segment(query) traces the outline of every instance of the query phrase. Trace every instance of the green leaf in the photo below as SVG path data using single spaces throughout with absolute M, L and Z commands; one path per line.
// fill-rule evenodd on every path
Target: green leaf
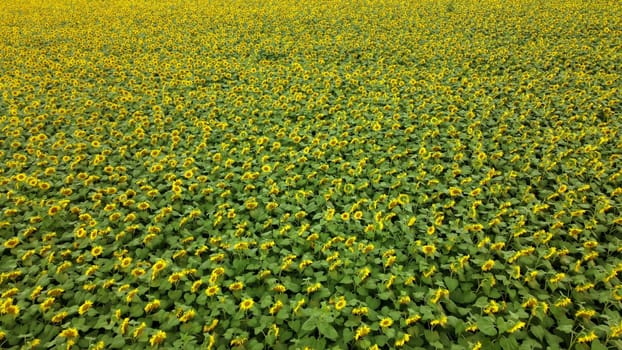
M 378 294 L 378 298 L 381 300 L 387 300 L 391 298 L 392 293 L 387 291 L 388 292 L 383 292 Z
M 477 299 L 477 300 L 473 305 L 477 307 L 482 308 L 486 307 L 489 303 L 488 298 L 484 297 L 481 297 Z
M 492 318 L 488 317 L 481 317 L 481 318 L 477 320 L 476 325 L 477 324 L 479 330 L 484 334 L 488 336 L 496 336 L 497 332 L 494 321 Z
M 305 331 L 310 331 L 314 330 L 317 326 L 318 322 L 317 318 L 312 316 L 308 319 L 302 324 L 301 329 Z
M 564 325 L 559 325 L 557 326 L 557 330 L 561 331 L 561 332 L 569 334 L 573 332 L 573 324 L 562 324 Z
M 510 336 L 512 337 L 506 337 L 499 339 L 499 343 L 502 349 L 505 350 L 520 350 L 520 346 L 514 336 Z
M 591 350 L 608 350 L 608 347 L 602 344 L 599 340 L 596 340 L 591 343 Z
M 457 279 L 449 277 L 445 277 L 444 279 L 445 285 L 450 292 L 452 292 L 457 289 L 459 285 L 459 281 Z
M 564 339 L 563 338 L 548 332 L 545 335 L 546 343 L 552 348 L 557 348 L 561 347 L 558 345 L 564 341 Z
M 132 318 L 137 318 L 143 315 L 144 313 L 144 309 L 139 305 L 133 305 L 130 310 L 130 316 L 134 317 Z
M 329 323 L 320 323 L 316 325 L 320 333 L 321 334 L 327 338 L 331 340 L 336 340 L 339 336 L 339 335 L 336 329 Z
M 440 338 L 439 334 L 437 331 L 429 330 L 424 330 L 424 336 L 428 343 L 432 343 L 438 341 Z
M 124 337 L 120 335 L 119 335 L 115 337 L 114 337 L 111 342 L 112 343 L 108 344 L 109 347 L 115 349 L 120 349 L 124 348 L 126 344 L 125 341 Z
M 530 327 L 530 329 L 531 333 L 538 339 L 541 341 L 542 341 L 546 333 L 545 329 L 543 327 L 539 326 L 534 326 Z
M 184 301 L 185 301 L 187 305 L 189 305 L 195 301 L 196 297 L 196 295 L 192 293 L 186 293 L 184 296 Z
M 264 349 L 264 345 L 256 340 L 255 339 L 251 339 L 248 344 L 245 345 L 246 348 L 250 350 L 260 350 Z
M 462 289 L 459 291 L 455 291 L 454 293 L 450 293 L 450 298 L 456 303 L 464 305 L 468 305 L 470 306 L 474 302 L 477 297 L 477 294 L 472 291 L 463 291 Z
M 171 300 L 179 300 L 182 295 L 182 291 L 180 290 L 172 290 L 168 292 L 168 295 Z
M 175 317 L 170 317 L 166 322 L 162 324 L 160 328 L 165 331 L 168 331 L 172 329 L 180 323 L 178 319 Z

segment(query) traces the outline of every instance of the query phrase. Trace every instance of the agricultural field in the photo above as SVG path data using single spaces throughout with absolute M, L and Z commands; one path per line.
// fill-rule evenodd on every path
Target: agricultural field
M 300 0 L 29 0 L 0 2 L 0 348 L 7 349 L 505 349 L 622 349 L 622 3 L 603 0 L 420 0 Z

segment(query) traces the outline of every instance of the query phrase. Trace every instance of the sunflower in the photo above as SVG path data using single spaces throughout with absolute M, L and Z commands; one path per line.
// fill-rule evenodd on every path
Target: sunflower
M 575 313 L 575 318 L 580 318 L 589 319 L 596 315 L 596 311 L 591 309 L 581 309 Z
M 279 300 L 278 300 L 270 307 L 269 312 L 271 315 L 275 315 L 277 313 L 282 309 L 283 305 L 283 303 Z
M 192 293 L 196 293 L 199 289 L 203 283 L 203 281 L 201 280 L 198 280 L 194 281 L 191 287 L 191 291 Z
M 6 301 L 4 306 L 3 304 L 2 307 L 2 314 L 7 314 L 15 317 L 19 316 L 20 311 L 20 307 L 17 305 L 13 305 L 12 302 L 12 298 L 8 298 L 8 304 Z
M 78 330 L 75 328 L 70 328 L 63 330 L 59 335 L 59 336 L 67 338 L 74 338 L 78 337 Z
M 181 323 L 186 323 L 192 319 L 196 316 L 196 311 L 193 309 L 191 309 L 187 311 L 180 316 L 179 319 Z
M 96 257 L 100 256 L 103 252 L 103 247 L 101 246 L 96 246 L 91 249 L 91 254 L 95 257 Z
M 411 298 L 408 295 L 400 297 L 399 302 L 402 306 L 403 305 L 407 304 L 411 302 Z
M 132 258 L 130 257 L 126 257 L 122 259 L 121 262 L 120 266 L 123 268 L 125 268 L 129 267 L 132 262 Z
M 278 203 L 276 202 L 268 202 L 266 205 L 266 209 L 270 211 L 271 210 L 273 210 L 278 207 Z
M 284 285 L 280 284 L 276 284 L 272 289 L 272 291 L 279 293 L 284 293 L 287 289 Z
M 141 276 L 145 275 L 146 271 L 142 268 L 136 268 L 131 271 L 131 275 L 136 278 L 140 277 Z
M 335 305 L 335 309 L 338 310 L 342 310 L 347 304 L 347 302 L 345 298 L 341 296 Z
M 462 189 L 461 189 L 457 187 L 450 187 L 448 191 L 449 195 L 452 197 L 460 196 L 462 193 Z
M 392 326 L 394 322 L 391 318 L 387 317 L 380 320 L 380 327 L 383 328 L 387 328 Z
M 597 339 L 598 339 L 598 337 L 594 331 L 591 331 L 589 334 L 579 337 L 577 340 L 578 343 L 583 343 L 583 344 L 592 342 L 593 341 Z
M 141 336 L 142 335 L 145 328 L 146 328 L 146 324 L 145 322 L 141 322 L 141 324 L 132 332 L 132 336 L 133 338 L 137 338 Z
M 162 331 L 163 330 L 159 330 L 154 334 L 153 334 L 149 340 L 149 344 L 153 347 L 161 344 L 165 341 L 166 337 L 167 337 L 166 332 Z
M 514 333 L 521 329 L 525 327 L 526 323 L 522 321 L 518 321 L 514 326 L 507 330 L 507 333 Z
M 363 325 L 358 328 L 357 329 L 355 335 L 355 340 L 357 341 L 369 334 L 371 330 L 371 328 L 366 325 Z
M 436 247 L 433 245 L 425 245 L 421 247 L 422 251 L 425 255 L 434 255 L 436 251 Z
M 93 302 L 89 300 L 87 300 L 79 307 L 78 311 L 79 315 L 83 315 L 90 309 L 93 304 Z
M 258 202 L 253 198 L 252 198 L 245 202 L 245 205 L 246 209 L 251 210 L 252 210 L 258 207 Z
M 238 281 L 229 285 L 228 288 L 231 291 L 239 291 L 243 289 L 244 287 L 244 286 L 243 282 Z
M 214 319 L 208 326 L 207 324 L 203 326 L 203 332 L 206 333 L 210 332 L 215 329 L 219 322 L 219 320 L 218 319 Z
M 166 269 L 167 263 L 163 260 L 159 260 L 152 266 L 153 271 L 158 271 L 156 272 L 162 271 L 165 267 Z
M 495 264 L 495 261 L 493 260 L 488 260 L 481 266 L 482 271 L 491 271 Z
M 150 204 L 147 202 L 142 202 L 138 203 L 137 207 L 139 210 L 143 210 L 143 211 L 148 209 L 150 208 Z
M 239 306 L 240 310 L 242 311 L 246 311 L 253 307 L 254 304 L 254 300 L 252 298 L 243 299 Z
M 220 291 L 220 287 L 215 285 L 211 285 L 213 286 L 209 286 L 205 291 L 205 294 L 210 297 L 215 295 Z
M 313 293 L 317 291 L 322 287 L 321 283 L 316 283 L 312 285 L 311 285 L 306 288 L 306 292 L 309 294 Z
M 55 206 L 51 206 L 48 210 L 48 214 L 49 216 L 53 216 L 57 214 L 61 209 L 61 207 L 57 205 L 53 205 Z
M 405 322 L 407 326 L 409 326 L 416 323 L 417 322 L 422 318 L 420 315 L 415 315 L 408 318 L 407 318 Z
M 53 297 L 52 297 L 45 299 L 40 305 L 40 309 L 44 312 L 45 312 L 50 309 L 55 302 L 55 298 Z
M 3 243 L 4 247 L 8 249 L 12 249 L 16 247 L 20 242 L 19 238 L 15 237 L 13 237 L 7 240 Z
M 407 334 L 403 334 L 403 335 L 400 339 L 396 339 L 394 344 L 395 344 L 396 347 L 401 347 L 405 345 L 410 339 L 410 335 L 406 333 Z
M 182 279 L 183 275 L 182 273 L 178 272 L 173 272 L 168 278 L 169 283 L 174 284 L 176 284 Z
M 51 318 L 51 322 L 56 324 L 60 324 L 68 315 L 69 314 L 65 311 L 63 311 L 56 314 Z

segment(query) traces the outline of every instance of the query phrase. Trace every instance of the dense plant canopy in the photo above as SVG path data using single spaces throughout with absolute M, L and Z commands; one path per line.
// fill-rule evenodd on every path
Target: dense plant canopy
M 539 0 L 511 1 L 211 0 L 1 1 L 0 7 L 0 348 L 123 349 L 127 348 L 214 349 L 383 349 L 622 349 L 622 139 L 621 135 L 622 7 L 619 1 Z

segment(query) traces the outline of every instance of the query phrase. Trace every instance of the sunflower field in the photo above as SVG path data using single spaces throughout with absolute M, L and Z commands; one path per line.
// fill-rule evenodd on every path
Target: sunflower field
M 0 348 L 13 349 L 510 349 L 622 349 L 622 3 L 614 0 L 418 0 L 57 0 L 0 1 Z

